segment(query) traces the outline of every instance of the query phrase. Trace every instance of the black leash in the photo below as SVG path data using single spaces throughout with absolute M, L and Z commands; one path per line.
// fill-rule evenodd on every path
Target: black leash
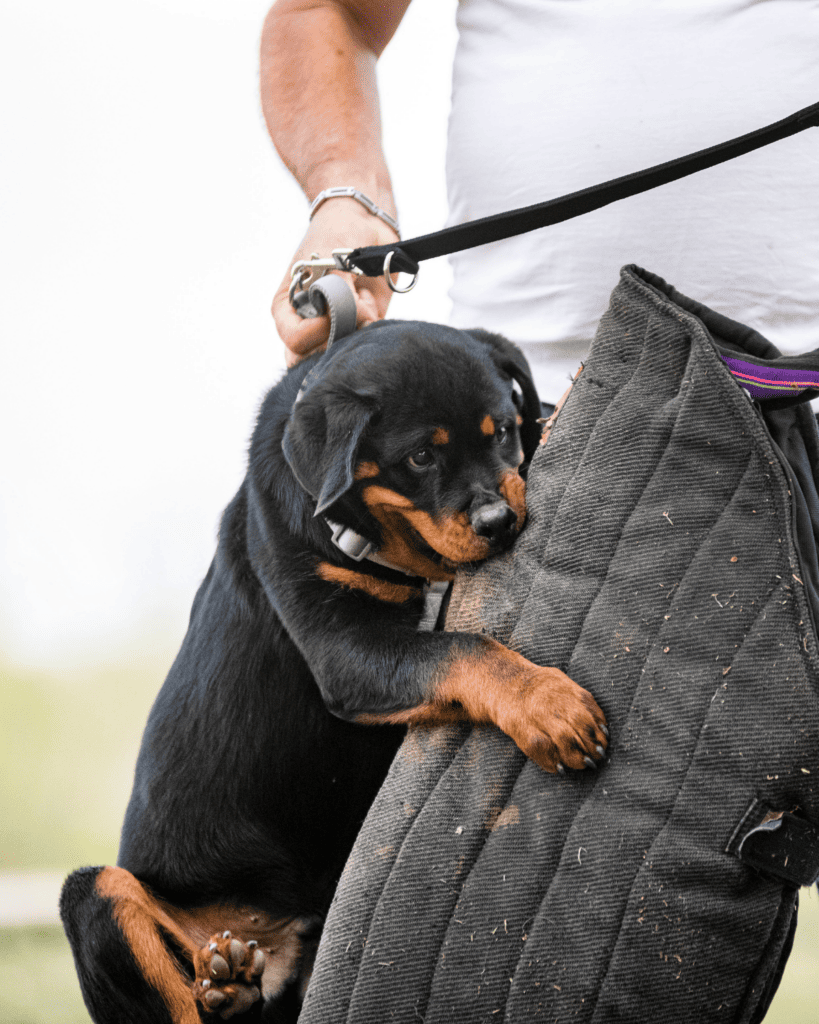
M 369 277 L 398 271 L 416 275 L 422 261 L 514 236 L 567 220 L 745 154 L 798 133 L 810 127 L 819 127 L 819 103 L 815 103 L 778 122 L 718 145 L 545 202 L 465 223 L 395 244 L 363 247 L 353 250 L 347 257 L 348 262 Z

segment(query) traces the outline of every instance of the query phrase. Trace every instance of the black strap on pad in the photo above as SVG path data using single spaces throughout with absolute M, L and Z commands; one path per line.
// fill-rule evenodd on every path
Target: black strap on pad
M 726 853 L 736 856 L 749 866 L 764 875 L 797 886 L 810 886 L 819 879 L 819 830 L 804 819 L 793 813 L 775 810 L 756 798 L 746 812 L 726 848 Z

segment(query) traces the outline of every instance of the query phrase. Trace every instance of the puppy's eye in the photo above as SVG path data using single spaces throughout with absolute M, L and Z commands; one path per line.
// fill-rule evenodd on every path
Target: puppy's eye
M 416 452 L 407 459 L 408 464 L 415 469 L 425 469 L 432 465 L 434 458 L 431 449 L 427 448 L 423 448 Z
M 496 430 L 495 436 L 496 442 L 500 445 L 505 443 L 509 436 L 509 428 L 502 426 Z

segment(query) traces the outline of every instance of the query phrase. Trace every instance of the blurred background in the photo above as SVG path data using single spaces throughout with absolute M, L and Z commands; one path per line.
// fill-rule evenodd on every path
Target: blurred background
M 5 1024 L 77 1024 L 88 1021 L 55 911 L 60 879 L 75 866 L 115 862 L 118 834 L 145 716 L 183 635 L 193 594 L 213 555 L 218 517 L 243 477 L 247 444 L 260 398 L 285 369 L 268 306 L 306 224 L 307 205 L 269 143 L 258 101 L 257 50 L 268 0 L 74 0 L 3 0 L 4 30 L 0 37 L 5 208 L 0 261 L 4 296 L 0 308 L 3 361 L 0 377 L 0 764 L 0 1020 Z M 443 164 L 455 4 L 416 0 L 379 66 L 385 137 L 405 238 L 442 227 L 446 212 Z M 819 898 L 804 890 L 797 946 L 768 1022 L 814 1022 L 819 1001 Z M 426 263 L 415 292 L 392 302 L 395 317 L 446 320 L 449 277 L 444 262 Z

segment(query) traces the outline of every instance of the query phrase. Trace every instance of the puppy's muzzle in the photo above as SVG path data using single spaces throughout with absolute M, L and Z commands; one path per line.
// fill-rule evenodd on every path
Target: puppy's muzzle
M 511 545 L 517 534 L 517 528 L 518 516 L 511 507 L 501 500 L 496 502 L 482 506 L 470 515 L 470 521 L 472 528 L 477 536 L 485 538 L 493 550 L 502 550 Z

